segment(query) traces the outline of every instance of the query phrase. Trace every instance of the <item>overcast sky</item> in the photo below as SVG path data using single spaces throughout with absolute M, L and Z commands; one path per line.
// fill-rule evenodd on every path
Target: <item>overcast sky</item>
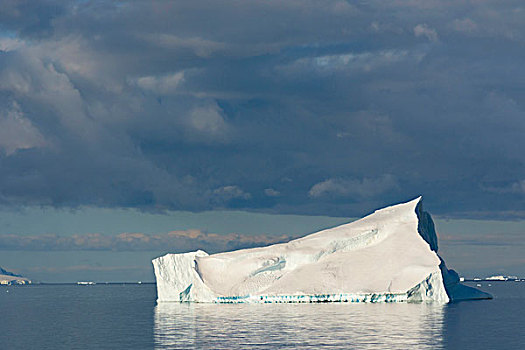
M 0 0 L 0 208 L 5 218 L 20 212 L 19 222 L 0 223 L 0 249 L 28 251 L 91 249 L 99 243 L 108 250 L 129 251 L 137 248 L 121 243 L 134 237 L 115 235 L 127 233 L 163 236 L 143 250 L 165 246 L 168 232 L 176 232 L 187 241 L 172 250 L 193 247 L 191 242 L 207 242 L 211 250 L 233 248 L 222 238 L 208 236 L 236 234 L 252 238 L 229 240 L 248 245 L 274 241 L 301 233 L 295 230 L 285 233 L 273 224 L 266 232 L 249 230 L 249 210 L 279 221 L 277 214 L 324 215 L 318 221 L 288 216 L 279 222 L 289 228 L 296 219 L 314 228 L 365 215 L 380 207 L 424 195 L 425 208 L 442 219 L 522 223 L 525 218 L 525 9 L 522 1 L 293 1 L 44 1 Z M 500 241 L 512 248 L 507 265 L 523 271 L 523 226 L 508 239 L 503 228 L 483 236 L 468 226 L 456 226 L 444 240 L 480 244 L 501 250 Z M 123 211 L 163 216 L 162 224 L 114 229 L 97 238 Z M 213 225 L 212 214 L 230 210 L 247 225 Z M 94 215 L 96 226 L 74 222 L 73 215 Z M 44 213 L 58 215 L 54 225 L 41 218 Z M 207 224 L 180 214 L 194 211 Z M 59 232 L 56 222 L 67 222 L 68 232 Z M 176 218 L 166 227 L 166 217 Z

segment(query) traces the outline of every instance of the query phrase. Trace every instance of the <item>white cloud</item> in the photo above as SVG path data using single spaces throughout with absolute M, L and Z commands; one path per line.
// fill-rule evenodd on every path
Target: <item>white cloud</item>
M 342 70 L 349 71 L 371 72 L 379 68 L 395 64 L 403 61 L 410 60 L 420 61 L 422 54 L 418 52 L 410 52 L 406 50 L 382 50 L 374 52 L 370 51 L 369 52 L 349 53 L 333 55 L 325 55 L 313 57 L 301 58 L 287 65 L 277 67 L 278 70 L 287 73 L 298 73 L 303 74 L 305 70 L 310 71 L 314 69 L 320 72 L 330 72 Z
M 313 198 L 317 198 L 326 196 L 337 197 L 348 197 L 355 196 L 363 198 L 371 198 L 394 189 L 398 187 L 397 180 L 391 175 L 387 174 L 377 178 L 352 179 L 338 178 L 331 178 L 316 184 L 309 190 L 308 195 Z
M 264 191 L 265 195 L 269 197 L 276 197 L 280 196 L 281 193 L 278 191 L 272 188 L 266 188 Z
M 180 72 L 172 73 L 161 76 L 144 76 L 131 81 L 131 83 L 135 85 L 144 90 L 148 90 L 157 93 L 164 94 L 168 94 L 172 93 L 176 91 L 177 87 L 184 82 L 184 72 L 182 71 Z
M 419 24 L 415 26 L 413 30 L 416 37 L 425 37 L 430 41 L 437 41 L 438 39 L 438 34 L 436 30 L 427 26 L 427 24 Z
M 239 186 L 233 185 L 228 185 L 230 186 L 225 186 L 218 188 L 213 191 L 213 194 L 219 199 L 224 201 L 228 201 L 234 199 L 244 199 L 246 200 L 251 198 L 251 195 L 248 193 L 243 191 Z

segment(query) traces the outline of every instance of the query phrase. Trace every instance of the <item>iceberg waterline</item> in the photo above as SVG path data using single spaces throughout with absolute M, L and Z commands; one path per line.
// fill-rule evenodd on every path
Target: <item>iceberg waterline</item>
M 356 302 L 411 302 L 434 301 L 443 303 L 458 300 L 491 298 L 489 294 L 461 284 L 456 272 L 448 269 L 438 253 L 437 237 L 431 216 L 423 210 L 420 197 L 415 200 L 381 209 L 357 221 L 320 231 L 286 243 L 210 255 L 201 250 L 180 254 L 167 254 L 152 261 L 157 282 L 157 302 L 259 303 Z

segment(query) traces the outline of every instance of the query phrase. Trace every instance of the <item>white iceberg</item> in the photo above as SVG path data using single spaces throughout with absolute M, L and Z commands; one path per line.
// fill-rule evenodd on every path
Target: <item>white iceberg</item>
M 152 260 L 156 277 L 158 302 L 268 303 L 273 302 L 387 302 L 434 301 L 444 303 L 457 300 L 492 298 L 489 294 L 461 284 L 456 272 L 447 268 L 444 262 L 437 253 L 437 237 L 431 216 L 422 210 L 421 197 L 409 202 L 381 209 L 357 221 L 317 232 L 289 242 L 270 246 L 209 255 L 202 250 L 181 254 L 169 254 Z

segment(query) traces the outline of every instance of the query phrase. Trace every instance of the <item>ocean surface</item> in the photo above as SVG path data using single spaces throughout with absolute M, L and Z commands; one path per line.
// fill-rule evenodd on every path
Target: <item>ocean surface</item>
M 461 302 L 444 305 L 428 304 L 353 304 L 349 303 L 295 304 L 214 305 L 165 303 L 156 305 L 156 290 L 153 284 L 80 286 L 74 285 L 41 285 L 0 287 L 0 349 L 282 349 L 316 349 L 320 348 L 341 349 L 525 349 L 525 282 L 482 282 L 482 289 L 493 294 L 494 300 Z

